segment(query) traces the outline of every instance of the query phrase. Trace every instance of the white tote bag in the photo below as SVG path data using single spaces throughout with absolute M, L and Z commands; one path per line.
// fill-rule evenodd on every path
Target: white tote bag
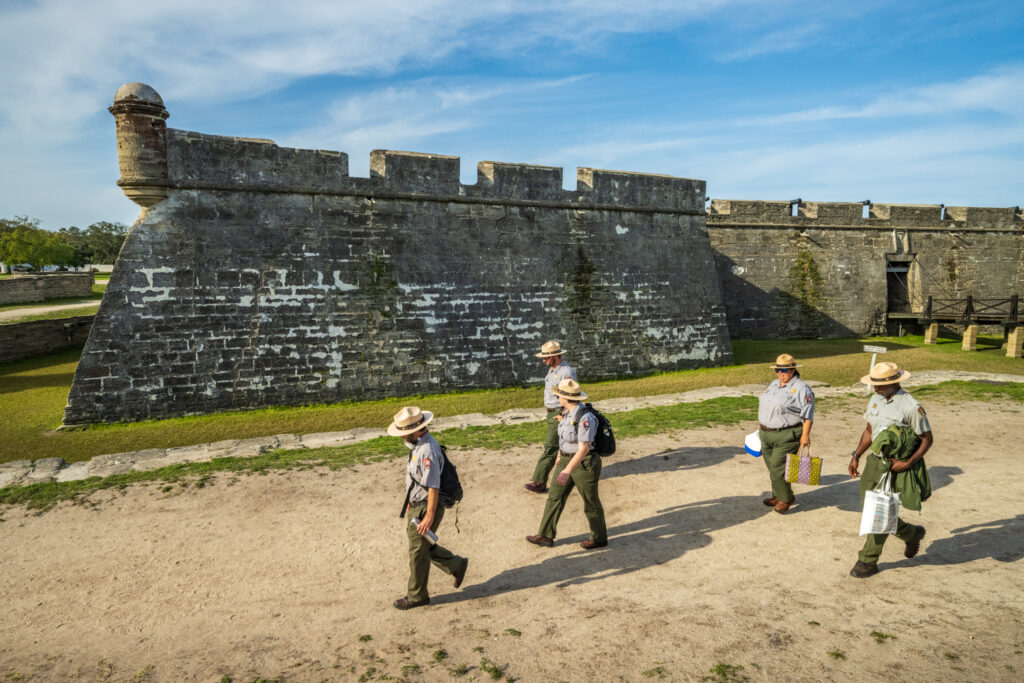
M 863 510 L 860 527 L 860 535 L 873 534 L 892 534 L 896 532 L 900 501 L 900 494 L 892 491 L 892 485 L 891 473 L 887 471 L 882 477 L 875 489 L 865 493 Z

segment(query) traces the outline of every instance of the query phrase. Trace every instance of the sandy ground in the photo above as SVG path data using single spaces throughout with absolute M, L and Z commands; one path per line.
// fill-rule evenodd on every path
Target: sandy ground
M 36 306 L 0 311 L 0 321 L 13 320 L 23 317 L 33 315 L 39 315 L 57 311 L 71 310 L 83 308 L 87 308 L 91 306 L 97 306 L 100 302 L 96 300 L 87 300 L 79 303 L 75 303 L 47 306 Z
M 42 515 L 6 508 L 0 528 L 1 680 L 236 680 L 452 680 L 457 666 L 467 666 L 466 680 L 488 680 L 482 658 L 521 680 L 742 680 L 712 676 L 709 669 L 721 662 L 752 681 L 1021 680 L 1024 673 L 1024 467 L 1019 445 L 1022 410 L 1019 404 L 928 405 L 937 443 L 927 457 L 935 490 L 922 515 L 903 512 L 928 528 L 920 556 L 907 561 L 901 541 L 889 540 L 877 576 L 862 581 L 847 576 L 860 546 L 857 484 L 843 473 L 862 425 L 860 400 L 834 404 L 814 428 L 815 453 L 825 457 L 825 485 L 796 487 L 798 505 L 782 516 L 759 503 L 769 490 L 764 465 L 738 447 L 750 426 L 694 430 L 620 442 L 620 453 L 606 460 L 600 488 L 611 536 L 609 548 L 587 552 L 577 547 L 587 532 L 578 495 L 572 495 L 552 550 L 528 545 L 522 537 L 537 530 L 544 498 L 522 490 L 538 450 L 453 453 L 466 489 L 457 535 L 450 514 L 439 529 L 443 544 L 471 559 L 466 584 L 454 592 L 449 575 L 431 572 L 432 605 L 402 613 L 390 606 L 404 591 L 407 575 L 405 535 L 397 514 L 404 493 L 401 460 L 339 471 L 300 471 L 237 478 L 222 474 L 207 488 L 142 486 L 96 496 L 87 504 L 64 504 Z M 878 644 L 871 631 L 896 636 Z

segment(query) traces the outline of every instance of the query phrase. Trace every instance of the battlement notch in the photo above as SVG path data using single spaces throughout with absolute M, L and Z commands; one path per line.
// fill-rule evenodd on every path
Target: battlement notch
M 919 226 L 931 227 L 941 225 L 942 204 L 872 204 L 870 208 L 870 218 L 888 220 L 897 225 L 910 227 Z
M 505 163 L 490 161 L 482 161 L 477 164 L 478 180 L 472 195 L 490 198 L 525 200 L 560 201 L 564 200 L 567 194 L 562 185 L 563 168 L 517 163 Z
M 581 201 L 596 204 L 609 204 L 677 210 L 704 211 L 706 181 L 663 175 L 604 170 L 580 166 L 577 170 L 577 191 L 580 195 Z
M 380 179 L 386 188 L 393 191 L 422 194 L 455 195 L 460 194 L 460 158 L 455 156 L 388 150 L 372 150 L 370 157 L 370 177 Z
M 965 227 L 982 228 L 1018 228 L 1022 227 L 1019 207 L 998 208 L 984 207 L 946 207 L 946 218 L 956 221 L 965 223 Z

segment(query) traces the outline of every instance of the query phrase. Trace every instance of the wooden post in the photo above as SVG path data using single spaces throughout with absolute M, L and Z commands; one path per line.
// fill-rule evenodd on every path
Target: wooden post
M 966 326 L 963 337 L 962 346 L 962 350 L 967 351 L 977 351 L 976 343 L 979 326 L 977 323 L 971 323 Z
M 931 322 L 925 327 L 924 344 L 936 344 L 937 342 L 938 330 L 939 326 L 937 322 Z
M 1022 358 L 1022 346 L 1024 346 L 1024 325 L 1019 325 L 1011 329 L 1007 340 L 1006 351 L 1006 357 Z

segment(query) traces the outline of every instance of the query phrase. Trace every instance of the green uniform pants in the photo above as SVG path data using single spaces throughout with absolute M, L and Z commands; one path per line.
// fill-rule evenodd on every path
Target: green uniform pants
M 544 444 L 544 450 L 537 463 L 531 481 L 537 482 L 546 487 L 549 475 L 559 453 L 558 427 L 560 422 L 555 418 L 563 412 L 559 409 L 549 409 L 546 420 L 547 424 L 547 432 Z
M 769 472 L 773 496 L 782 502 L 791 503 L 794 499 L 792 487 L 785 479 L 786 471 L 786 457 L 788 453 L 797 453 L 799 446 L 799 440 L 802 433 L 802 424 L 793 427 L 774 431 L 759 431 L 762 448 L 762 458 Z
M 883 474 L 890 469 L 891 462 L 870 454 L 865 454 L 864 468 L 860 478 L 860 496 L 862 507 L 866 492 L 875 488 L 878 484 Z M 888 536 L 888 534 L 866 534 L 864 545 L 859 554 L 859 560 L 865 564 L 877 564 Z M 898 519 L 895 536 L 905 542 L 911 540 L 915 534 L 918 527 Z
M 410 572 L 407 597 L 410 601 L 421 602 L 429 598 L 427 586 L 431 562 L 448 574 L 452 574 L 461 566 L 463 559 L 438 544 L 431 544 L 427 537 L 419 534 L 411 521 L 413 517 L 423 520 L 427 509 L 426 501 L 412 504 L 406 514 L 405 520 L 409 544 Z M 444 507 L 438 504 L 431 529 L 435 534 L 444 515 Z
M 572 472 L 569 479 L 563 487 L 557 483 L 557 474 L 565 468 L 572 456 L 562 454 L 558 461 L 556 477 L 552 479 L 538 534 L 552 539 L 556 538 L 556 527 L 565 505 L 568 496 L 574 487 L 577 487 L 583 499 L 584 512 L 590 527 L 590 541 L 597 543 L 607 542 L 607 532 L 603 507 L 599 499 L 598 486 L 602 465 L 600 456 L 593 452 L 585 456 Z

